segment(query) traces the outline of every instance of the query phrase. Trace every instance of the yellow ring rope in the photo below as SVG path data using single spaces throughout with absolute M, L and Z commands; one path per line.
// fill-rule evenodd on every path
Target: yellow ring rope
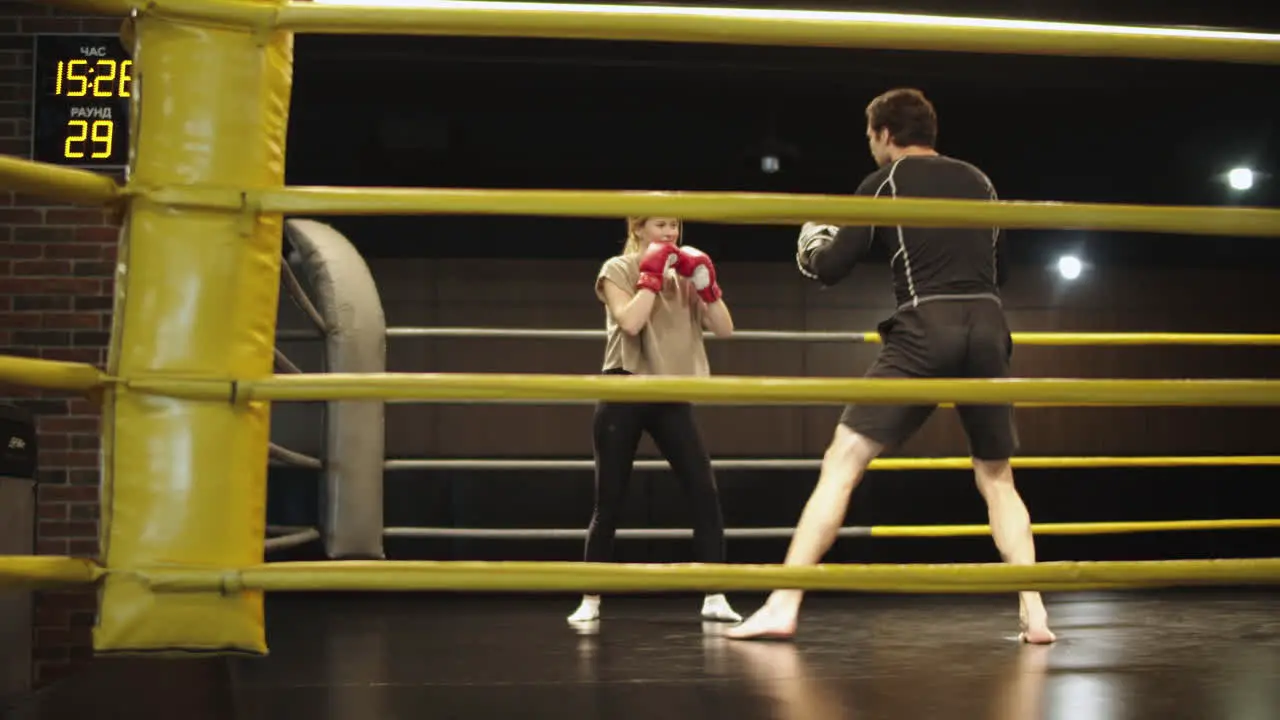
M 893 379 L 770 377 L 697 377 L 482 373 L 285 374 L 237 381 L 148 377 L 128 380 L 130 391 L 195 400 L 258 401 L 324 401 L 347 400 L 429 401 L 532 400 L 536 401 L 593 400 L 641 402 L 712 402 L 724 404 L 805 404 L 828 405 L 852 402 L 881 404 L 954 402 L 974 404 L 1044 402 L 1114 406 L 1280 406 L 1280 380 L 1095 380 L 1040 378 L 982 379 Z
M 101 387 L 106 381 L 106 376 L 93 365 L 83 363 L 37 359 L 14 356 L 0 355 L 0 382 L 35 388 L 83 392 Z
M 343 6 L 294 1 L 276 6 L 223 0 L 62 0 L 62 4 L 89 9 L 98 14 L 125 15 L 130 9 L 173 20 L 251 27 L 262 33 L 280 30 L 305 33 L 427 35 L 717 43 L 758 46 L 826 47 L 916 51 L 924 50 L 1061 56 L 1150 58 L 1267 64 L 1280 64 L 1280 35 L 1215 29 L 1113 25 L 995 18 L 976 18 L 894 13 L 748 8 L 613 5 L 605 4 L 439 0 L 420 7 Z
M 785 588 L 820 590 L 933 593 L 986 593 L 1025 590 L 1063 591 L 1209 585 L 1280 585 L 1280 558 L 1244 559 L 1098 562 L 1048 562 L 1024 567 L 1006 564 L 830 565 L 787 567 L 777 565 L 605 564 L 558 562 L 487 562 L 371 561 L 284 562 L 237 569 L 140 568 L 129 571 L 158 591 L 229 592 L 242 590 L 281 591 L 398 591 L 421 590 L 532 592 L 648 592 L 720 590 L 763 591 Z
M 108 176 L 85 170 L 34 162 L 6 155 L 0 155 L 0 189 L 13 191 L 62 202 L 93 205 L 108 205 L 122 198 L 123 189 Z
M 1015 457 L 1010 461 L 1015 469 L 1121 468 L 1194 467 L 1236 466 L 1259 467 L 1280 465 L 1280 456 L 1114 456 L 1080 457 L 1063 456 L 1059 457 Z M 966 470 L 972 468 L 972 459 L 964 457 L 947 458 L 878 458 L 871 463 L 870 469 L 888 471 L 913 470 Z
M 58 556 L 0 556 L 0 589 L 11 589 L 25 587 L 43 587 L 47 588 L 88 584 L 94 583 L 106 573 L 100 566 L 87 559 Z
M 1176 345 L 1216 346 L 1280 346 L 1280 334 L 1139 332 L 1122 333 L 1118 332 L 1015 332 L 1011 334 L 1015 345 L 1032 346 L 1153 346 Z M 881 342 L 879 333 L 866 333 L 866 342 Z
M 1035 535 L 1091 535 L 1178 531 L 1194 531 L 1280 528 L 1280 519 L 1228 519 L 1220 520 L 1132 521 L 1031 524 Z M 918 525 L 914 526 L 870 526 L 869 537 L 965 537 L 990 536 L 990 525 Z
M 277 563 L 241 568 L 119 568 L 107 571 L 81 559 L 61 557 L 0 557 L 0 586 L 55 587 L 96 582 L 109 572 L 136 577 L 161 592 L 322 591 L 488 590 L 513 592 L 590 591 L 662 592 L 688 590 L 772 590 L 779 587 L 839 591 L 939 593 L 988 593 L 1024 590 L 1067 591 L 1217 585 L 1280 585 L 1280 558 L 1158 561 L 1049 562 L 1028 566 L 1002 564 L 834 565 L 787 567 L 778 565 L 610 564 L 532 562 L 337 561 Z
M 670 215 L 690 221 L 732 224 L 796 226 L 810 220 L 844 224 L 892 225 L 908 222 L 914 226 L 1031 229 L 1039 228 L 1147 232 L 1220 236 L 1280 237 L 1280 210 L 1265 208 L 1194 206 L 1147 206 L 1093 203 L 916 199 L 770 193 L 672 192 L 427 188 L 301 187 L 254 191 L 252 197 L 259 211 L 292 215 L 321 216 L 440 214 L 594 218 Z M 237 190 L 176 186 L 138 189 L 149 201 L 178 208 L 238 210 L 244 207 L 245 195 Z

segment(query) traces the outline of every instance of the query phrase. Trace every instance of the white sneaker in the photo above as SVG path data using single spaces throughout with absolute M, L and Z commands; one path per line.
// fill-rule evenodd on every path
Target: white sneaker
M 599 596 L 584 596 L 580 605 L 566 620 L 570 623 L 578 623 L 591 622 L 599 619 L 599 610 L 600 600 Z
M 742 621 L 742 617 L 732 609 L 726 597 L 722 594 L 706 595 L 701 611 L 701 615 L 704 620 L 737 623 Z

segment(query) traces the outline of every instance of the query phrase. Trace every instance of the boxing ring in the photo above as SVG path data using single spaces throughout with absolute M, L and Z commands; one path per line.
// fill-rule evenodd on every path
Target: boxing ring
M 561 591 L 820 590 L 962 593 L 1280 584 L 1280 558 L 1119 562 L 1053 562 L 1024 567 L 999 564 L 778 566 L 600 565 L 566 562 L 426 562 L 381 560 L 384 535 L 446 533 L 445 529 L 382 528 L 380 474 L 413 467 L 508 467 L 501 462 L 443 459 L 384 462 L 380 429 L 383 402 L 508 402 L 679 401 L 733 405 L 880 403 L 1000 403 L 1093 406 L 1280 406 L 1280 382 L 1255 380 L 898 380 L 755 377 L 697 378 L 383 372 L 386 339 L 421 333 L 511 334 L 511 329 L 385 329 L 375 294 L 357 307 L 324 295 L 348 280 L 332 270 L 347 250 L 315 221 L 290 219 L 296 251 L 321 299 L 309 313 L 325 339 L 327 372 L 303 372 L 275 349 L 280 286 L 295 296 L 283 250 L 287 217 L 436 214 L 617 217 L 658 214 L 705 222 L 799 225 L 805 221 L 942 226 L 1087 229 L 1265 237 L 1280 236 L 1280 211 L 1254 208 L 1160 207 L 1072 203 L 939 201 L 769 194 L 285 187 L 283 178 L 294 33 L 544 37 L 1205 60 L 1280 65 L 1280 36 L 1253 33 L 924 17 L 869 13 L 436 1 L 418 8 L 364 7 L 281 0 L 67 0 L 61 4 L 126 18 L 123 35 L 136 63 L 129 179 L 125 186 L 92 173 L 0 157 L 4 188 L 78 204 L 119 207 L 124 211 L 107 366 L 0 357 L 0 380 L 39 388 L 86 394 L 102 406 L 101 559 L 0 557 L 0 584 L 45 587 L 97 584 L 101 600 L 93 647 L 100 653 L 265 653 L 264 592 L 435 590 Z M 269 460 L 306 464 L 325 472 L 326 506 L 322 528 L 285 528 L 271 548 L 323 538 L 331 561 L 267 563 L 266 486 Z M 325 457 L 304 456 L 270 441 L 274 405 L 325 402 Z M 1050 344 L 1278 344 L 1278 336 L 1066 335 L 1041 333 L 1016 337 L 1014 342 Z M 1021 458 L 1015 467 L 1087 467 L 1151 464 L 1278 464 L 1278 457 L 1236 458 Z M 1210 525 L 1182 522 L 1040 525 L 1037 533 L 1129 532 Z M 961 535 L 987 532 L 977 526 L 845 528 L 854 535 Z M 739 334 L 742 340 L 874 341 L 872 334 Z M 962 459 L 880 461 L 873 469 L 954 468 Z M 1276 527 L 1276 520 L 1206 521 L 1216 527 Z M 729 530 L 730 537 L 788 529 Z M 781 461 L 736 460 L 724 468 Z M 631 531 L 622 536 L 658 536 L 669 531 Z

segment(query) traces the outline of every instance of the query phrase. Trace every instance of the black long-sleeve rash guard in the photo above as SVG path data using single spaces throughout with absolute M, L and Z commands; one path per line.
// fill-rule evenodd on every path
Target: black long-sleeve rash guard
M 911 306 L 938 298 L 995 295 L 1008 277 L 1001 229 L 850 226 L 842 226 L 832 239 L 815 247 L 801 262 L 825 286 L 837 285 L 878 243 L 888 251 L 894 279 L 895 295 L 899 306 Z M 971 164 L 941 155 L 910 155 L 884 166 L 867 176 L 856 191 L 857 196 L 996 200 L 994 186 L 984 173 Z

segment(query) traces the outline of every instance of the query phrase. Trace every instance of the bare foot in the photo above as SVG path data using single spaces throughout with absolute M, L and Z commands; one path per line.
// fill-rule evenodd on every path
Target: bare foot
M 1025 643 L 1039 645 L 1047 645 L 1056 642 L 1056 636 L 1045 625 L 1024 630 L 1020 634 L 1019 639 Z
M 794 614 L 778 611 L 767 604 L 742 623 L 726 630 L 724 636 L 731 639 L 745 640 L 750 639 L 766 639 L 777 640 L 788 639 L 794 636 L 796 629 L 797 621 Z
M 1056 635 L 1049 629 L 1047 615 L 1042 606 L 1033 612 L 1027 609 L 1025 603 L 1020 603 L 1020 618 L 1021 631 L 1019 635 L 1020 641 L 1029 644 L 1042 645 L 1053 644 L 1056 640 Z

